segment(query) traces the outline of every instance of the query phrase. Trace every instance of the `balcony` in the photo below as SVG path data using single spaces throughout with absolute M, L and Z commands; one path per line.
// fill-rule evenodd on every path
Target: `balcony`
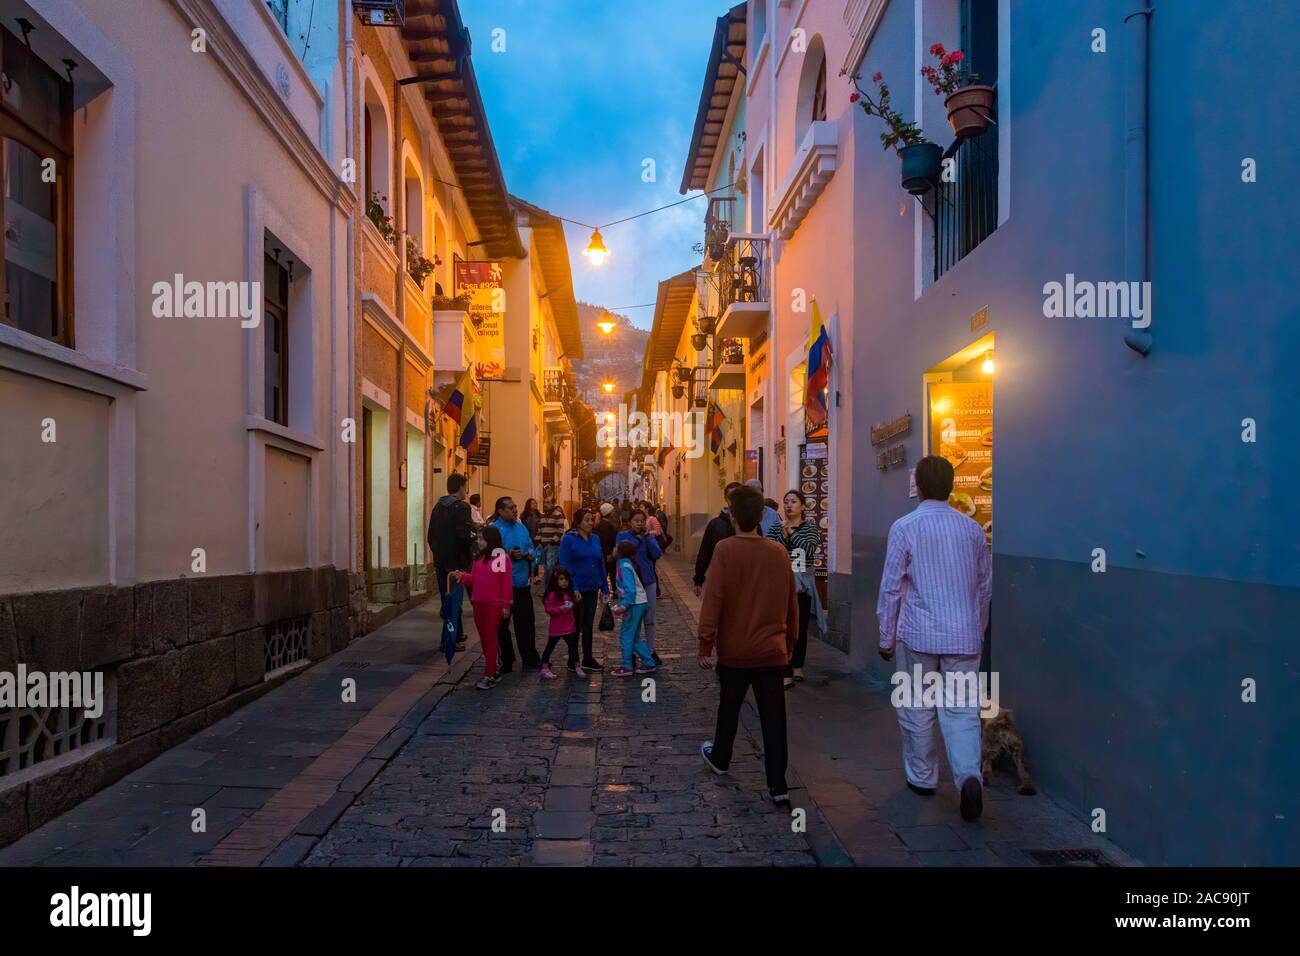
M 434 309 L 432 313 L 435 371 L 461 373 L 473 364 L 477 341 L 477 334 L 465 309 Z
M 732 390 L 744 390 L 746 386 L 745 354 L 743 344 L 737 339 L 730 339 L 717 335 L 714 340 L 712 371 L 709 381 L 709 391 Z
M 709 280 L 713 290 L 709 303 L 714 315 L 721 315 L 715 332 L 721 338 L 753 340 L 766 333 L 770 308 L 770 284 L 771 264 L 769 242 L 767 236 L 747 233 L 731 233 L 722 249 L 723 254 L 713 265 Z
M 780 238 L 789 240 L 814 205 L 835 171 L 837 162 L 838 134 L 834 121 L 821 120 L 810 123 L 799 148 L 792 160 L 788 173 L 776 193 L 777 200 L 769 225 Z
M 568 433 L 571 429 L 569 409 L 576 398 L 576 387 L 570 373 L 562 367 L 548 367 L 543 370 L 544 420 L 553 434 Z
M 955 175 L 952 182 L 939 181 L 921 201 L 933 224 L 933 279 L 937 280 L 949 269 L 973 250 L 996 229 L 998 216 L 998 131 L 995 124 L 973 138 L 956 140 L 945 153 L 945 158 L 955 157 Z

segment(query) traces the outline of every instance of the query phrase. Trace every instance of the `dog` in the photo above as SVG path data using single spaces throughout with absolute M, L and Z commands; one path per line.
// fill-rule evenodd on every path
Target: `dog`
M 1024 795 L 1033 795 L 1037 792 L 1026 765 L 1023 741 L 1014 723 L 1011 710 L 1002 708 L 996 716 L 981 720 L 981 770 L 984 786 L 989 784 L 994 762 L 1004 757 L 1009 758 L 1019 777 L 1019 794 Z

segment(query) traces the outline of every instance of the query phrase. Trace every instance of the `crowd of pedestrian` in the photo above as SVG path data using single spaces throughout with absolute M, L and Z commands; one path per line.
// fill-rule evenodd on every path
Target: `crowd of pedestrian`
M 441 600 L 443 647 L 448 657 L 464 644 L 460 609 L 467 589 L 483 648 L 484 674 L 476 687 L 491 691 L 519 660 L 522 670 L 538 670 L 541 681 L 557 680 L 551 655 L 562 642 L 567 648 L 567 669 L 580 679 L 606 668 L 594 655 L 594 630 L 618 631 L 620 661 L 609 672 L 619 678 L 652 673 L 663 664 L 655 649 L 655 614 L 661 586 L 657 566 L 673 543 L 667 515 L 648 501 L 594 501 L 567 516 L 552 496 L 526 500 L 522 515 L 512 497 L 498 498 L 491 518 L 484 521 L 462 475 L 453 474 L 431 517 L 428 534 Z M 780 502 L 764 497 L 761 482 L 727 484 L 724 507 L 704 526 L 692 582 L 700 600 L 699 665 L 718 674 L 719 698 L 715 734 L 700 747 L 703 758 L 714 773 L 728 772 L 741 706 L 752 688 L 761 724 L 768 791 L 775 804 L 788 803 L 785 693 L 803 682 L 810 622 L 826 633 L 827 621 L 813 569 L 823 539 L 802 490 L 789 490 Z M 983 533 L 975 523 L 946 504 L 954 482 L 951 464 L 940 456 L 926 456 L 915 468 L 920 505 L 890 528 L 878 610 L 881 657 L 909 675 L 914 667 L 946 675 L 977 671 L 988 616 L 991 564 Z M 938 777 L 934 729 L 941 729 L 965 819 L 977 818 L 982 807 L 978 705 L 958 707 L 945 700 L 941 705 L 899 707 L 906 783 L 916 794 L 933 795 Z M 538 655 L 532 586 L 539 585 L 548 625 L 545 649 Z

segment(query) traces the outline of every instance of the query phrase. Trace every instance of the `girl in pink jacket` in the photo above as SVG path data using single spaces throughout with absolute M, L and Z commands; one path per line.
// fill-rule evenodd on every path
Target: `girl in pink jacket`
M 475 625 L 478 632 L 485 659 L 485 675 L 475 686 L 481 690 L 488 690 L 497 685 L 498 649 L 498 629 L 502 621 L 509 618 L 513 601 L 513 589 L 511 560 L 504 550 L 501 535 L 497 528 L 488 525 L 480 531 L 480 557 L 475 560 L 468 571 L 452 572 L 453 576 L 469 590 Z
M 585 671 L 579 662 L 577 644 L 577 629 L 575 621 L 575 610 L 582 598 L 574 589 L 569 571 L 562 567 L 557 567 L 552 573 L 543 598 L 543 605 L 550 621 L 548 642 L 542 656 L 540 678 L 544 680 L 554 680 L 556 676 L 550 666 L 551 654 L 561 639 L 568 645 L 568 665 L 579 678 L 586 678 Z

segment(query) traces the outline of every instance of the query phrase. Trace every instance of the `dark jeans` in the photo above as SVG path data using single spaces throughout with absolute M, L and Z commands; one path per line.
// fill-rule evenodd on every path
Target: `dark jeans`
M 797 593 L 799 634 L 793 649 L 790 667 L 785 670 L 786 677 L 792 676 L 793 670 L 804 666 L 808 642 L 808 631 L 811 614 L 811 595 L 806 593 Z
M 465 587 L 460 584 L 449 585 L 448 574 L 457 568 L 435 563 L 435 571 L 438 589 L 441 599 L 440 615 L 445 630 L 454 632 L 458 642 L 464 639 L 462 620 L 462 610 Z
M 558 643 L 562 640 L 567 644 L 570 667 L 577 662 L 577 635 L 573 633 L 561 635 L 550 635 L 541 658 L 542 662 L 549 665 L 552 653 Z
M 716 668 L 720 686 L 720 699 L 711 757 L 713 763 L 720 769 L 728 768 L 731 760 L 740 711 L 748 690 L 752 685 L 761 723 L 766 773 L 769 790 L 774 793 L 787 793 L 785 774 L 788 760 L 787 732 L 783 667 L 731 668 L 719 664 Z
M 582 660 L 584 664 L 593 662 L 593 630 L 600 593 L 598 589 L 587 591 L 582 591 L 578 612 L 578 632 L 581 638 Z M 573 663 L 572 651 L 570 663 Z
M 535 613 L 531 587 L 513 588 L 513 605 L 510 617 L 502 620 L 498 630 L 498 638 L 502 668 L 511 666 L 516 658 L 511 639 L 511 629 L 513 624 L 514 639 L 517 643 L 523 666 L 530 667 L 538 665 L 539 657 L 536 646 L 535 627 Z

